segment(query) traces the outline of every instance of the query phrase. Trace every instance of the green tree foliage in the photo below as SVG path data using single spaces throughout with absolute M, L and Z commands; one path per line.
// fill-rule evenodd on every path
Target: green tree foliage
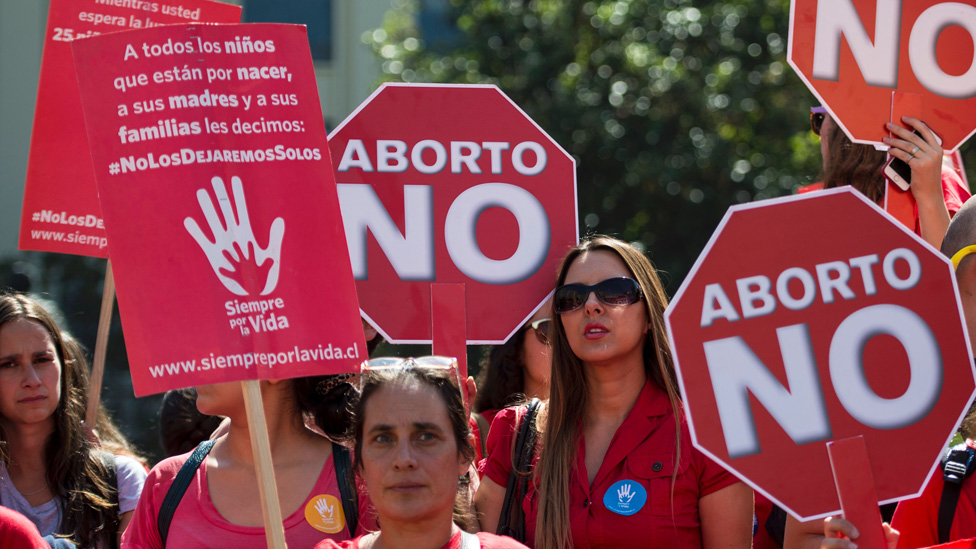
M 382 26 L 362 38 L 383 60 L 384 79 L 411 82 L 495 83 L 577 159 L 579 211 L 584 232 L 610 233 L 645 246 L 659 268 L 672 274 L 671 292 L 686 274 L 727 208 L 733 204 L 787 194 L 815 180 L 820 169 L 819 139 L 809 131 L 809 107 L 817 102 L 786 62 L 790 0 L 731 0 L 708 2 L 685 0 L 448 0 L 398 0 Z M 452 33 L 437 32 L 429 17 L 442 13 L 441 27 L 456 28 Z

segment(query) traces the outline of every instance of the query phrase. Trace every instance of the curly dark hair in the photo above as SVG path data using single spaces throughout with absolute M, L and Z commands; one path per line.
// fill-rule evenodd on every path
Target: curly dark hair
M 525 360 L 524 353 L 524 343 L 527 331 L 524 326 L 504 344 L 489 347 L 485 351 L 481 361 L 481 369 L 477 381 L 478 392 L 474 404 L 474 410 L 479 413 L 489 410 L 498 410 L 518 404 L 524 397 L 525 384 L 524 375 Z

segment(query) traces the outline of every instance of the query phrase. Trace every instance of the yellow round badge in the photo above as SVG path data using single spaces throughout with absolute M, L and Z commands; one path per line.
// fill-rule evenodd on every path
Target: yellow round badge
M 337 498 L 331 495 L 319 495 L 312 498 L 305 507 L 305 516 L 307 521 L 311 526 L 320 531 L 331 534 L 335 534 L 341 532 L 345 526 L 345 519 L 341 503 Z

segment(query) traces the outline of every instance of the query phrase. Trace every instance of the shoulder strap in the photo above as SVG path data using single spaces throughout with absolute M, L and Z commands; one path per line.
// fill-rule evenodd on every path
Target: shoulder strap
M 522 501 L 527 493 L 528 481 L 535 449 L 536 435 L 535 420 L 541 404 L 539 399 L 533 398 L 527 407 L 521 422 L 513 451 L 512 464 L 496 534 L 510 537 L 524 543 L 525 539 L 525 519 L 522 508 Z
M 119 495 L 117 471 L 114 454 L 106 452 L 99 452 L 99 457 L 105 469 L 105 480 L 110 488 L 109 497 L 114 509 L 107 520 L 106 528 L 110 533 L 111 547 L 118 548 L 118 537 L 114 532 L 118 532 L 120 524 L 119 511 Z
M 113 504 L 118 505 L 119 500 L 117 471 L 114 454 L 106 452 L 99 452 L 100 459 L 105 469 L 106 473 L 105 481 L 113 491 L 110 494 L 110 498 Z
M 196 472 L 214 445 L 215 440 L 205 440 L 199 444 L 181 468 L 167 492 L 158 513 L 157 526 L 163 548 L 165 547 L 169 528 L 174 514 Z
M 355 538 L 358 525 L 358 495 L 355 477 L 352 469 L 350 451 L 346 446 L 332 442 L 333 460 L 344 514 L 350 535 L 350 539 Z
M 964 443 L 952 447 L 948 450 L 942 460 L 943 476 L 943 488 L 938 513 L 938 530 L 939 544 L 947 543 L 950 539 L 950 532 L 963 481 L 976 468 L 975 451 Z
M 462 530 L 461 535 L 461 549 L 481 549 L 481 544 L 480 540 L 476 535 Z

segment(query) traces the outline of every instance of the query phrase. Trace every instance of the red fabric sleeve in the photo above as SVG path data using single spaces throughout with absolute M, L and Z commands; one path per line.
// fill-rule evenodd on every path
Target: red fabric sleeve
M 508 480 L 512 467 L 512 450 L 514 444 L 517 408 L 505 408 L 497 413 L 491 425 L 486 442 L 486 451 L 487 457 L 480 472 L 498 485 L 503 487 L 507 486 Z
M 695 448 L 691 448 L 693 462 L 696 468 L 699 472 L 699 481 L 700 497 L 713 493 L 726 487 L 741 481 L 721 466 Z M 690 435 L 683 438 L 682 442 L 691 440 Z
M 36 526 L 28 519 L 19 513 L 4 507 L 0 506 L 0 549 L 50 549 L 48 545 L 40 535 Z
M 500 536 L 489 533 L 479 532 L 477 535 L 481 544 L 482 549 L 527 549 L 527 546 L 511 538 L 504 536 Z
M 945 204 L 952 217 L 971 196 L 969 189 L 967 189 L 961 177 L 951 168 L 947 167 L 943 167 L 942 174 L 942 184 Z
M 187 453 L 182 455 L 168 458 L 155 466 L 150 472 L 147 478 L 138 503 L 128 527 L 123 535 L 121 545 L 122 549 L 162 549 L 163 545 L 158 533 L 157 518 L 163 500 L 179 471 L 191 454 Z
M 899 502 L 893 517 L 891 526 L 900 532 L 897 548 L 902 549 L 928 547 L 938 545 L 938 507 L 941 496 L 943 482 L 941 478 L 941 469 L 937 469 L 930 480 L 920 497 Z

